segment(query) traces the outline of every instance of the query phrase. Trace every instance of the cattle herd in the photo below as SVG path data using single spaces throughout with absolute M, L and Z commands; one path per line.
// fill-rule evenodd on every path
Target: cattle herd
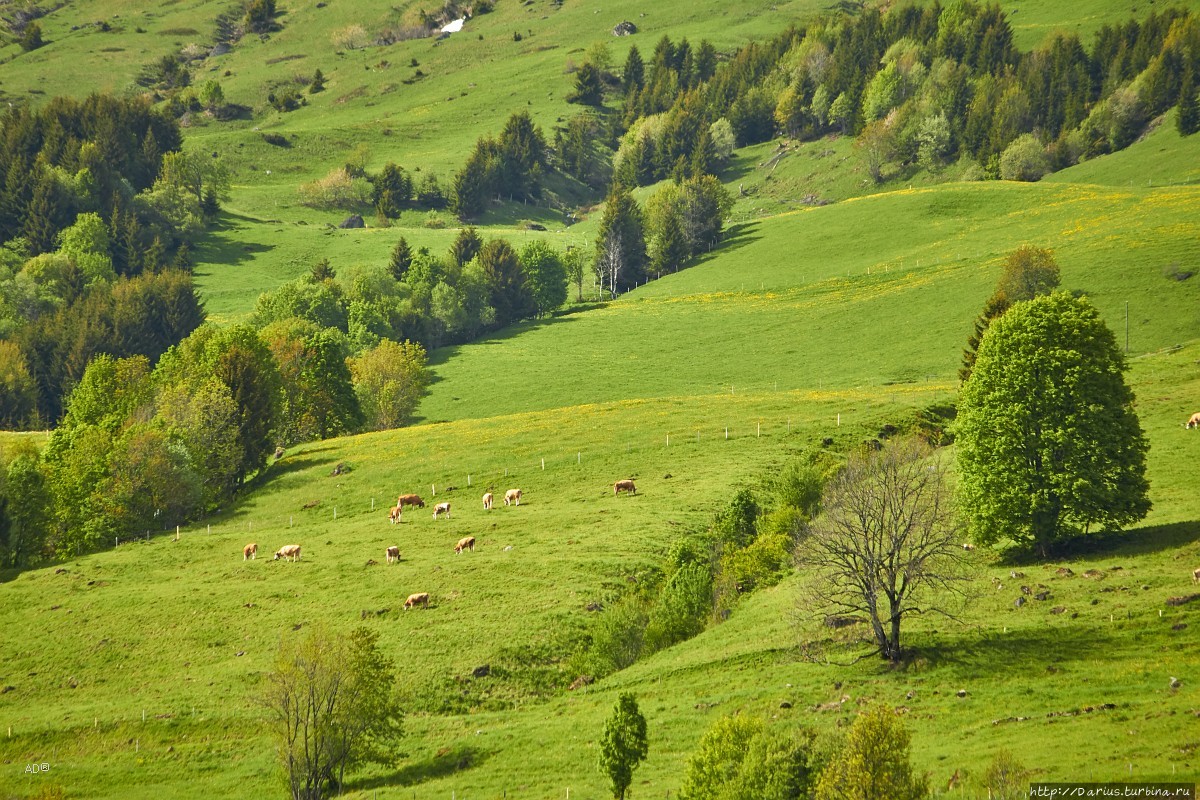
M 389 523 L 400 524 L 404 507 L 424 508 L 425 504 L 421 497 L 415 494 L 403 494 L 398 497 L 396 505 L 389 510 Z M 301 546 L 296 543 L 282 546 L 274 555 L 274 560 L 299 561 L 301 556 Z M 405 610 L 419 606 L 428 608 L 431 596 L 426 592 L 412 593 L 404 603 Z M 508 489 L 504 495 L 504 506 L 520 506 L 523 491 L 519 489 Z M 454 547 L 454 553 L 459 554 L 466 550 L 474 551 L 477 539 L 473 536 L 467 536 L 460 539 Z M 615 496 L 623 492 L 636 494 L 636 487 L 633 480 L 623 479 L 616 482 L 613 487 Z M 443 515 L 450 519 L 451 504 L 447 501 L 435 505 L 432 516 L 435 521 Z M 400 559 L 399 546 L 386 546 L 385 553 L 387 564 L 398 563 Z M 243 560 L 256 559 L 258 547 L 257 543 L 248 543 L 243 549 Z M 491 510 L 493 506 L 493 494 L 490 490 L 482 496 L 483 510 Z

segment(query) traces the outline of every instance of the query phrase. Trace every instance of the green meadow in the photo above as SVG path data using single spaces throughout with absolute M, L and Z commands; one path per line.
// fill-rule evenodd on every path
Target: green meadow
M 1170 118 L 1135 146 L 1030 184 L 958 182 L 952 168 L 866 186 L 848 139 L 807 143 L 770 168 L 774 144 L 739 151 L 723 178 L 737 200 L 726 241 L 698 263 L 604 304 L 592 294 L 558 314 L 431 354 L 434 379 L 414 427 L 293 447 L 237 504 L 206 521 L 28 572 L 0 575 L 0 797 L 165 798 L 284 796 L 261 700 L 279 643 L 324 628 L 372 627 L 397 667 L 407 732 L 393 766 L 354 774 L 346 798 L 607 798 L 596 763 L 601 727 L 621 691 L 635 692 L 649 723 L 650 755 L 635 775 L 632 798 L 673 797 L 702 732 L 723 714 L 761 715 L 779 730 L 806 727 L 833 735 L 870 700 L 896 705 L 913 737 L 913 760 L 938 794 L 966 796 L 1000 747 L 1014 751 L 1039 780 L 1195 780 L 1200 773 L 1198 603 L 1167 604 L 1196 591 L 1190 572 L 1200 564 L 1200 504 L 1194 489 L 1200 434 L 1180 425 L 1200 404 L 1200 278 L 1175 279 L 1200 263 L 1200 138 L 1180 139 Z M 870 659 L 843 666 L 802 660 L 796 643 L 825 635 L 798 604 L 807 574 L 745 596 L 729 616 L 696 637 L 576 691 L 572 658 L 596 612 L 658 569 L 674 540 L 705 527 L 737 488 L 752 487 L 769 506 L 768 479 L 805 449 L 849 452 L 891 424 L 906 430 L 921 408 L 953 400 L 962 348 L 1007 253 L 1025 243 L 1054 249 L 1065 290 L 1086 293 L 1129 352 L 1130 380 L 1149 441 L 1152 512 L 1142 524 L 1048 564 L 1010 562 L 1002 552 L 971 552 L 971 600 L 958 622 L 915 618 L 905 632 L 917 657 L 897 670 Z M 339 51 L 333 35 L 355 24 L 372 33 L 411 18 L 420 4 L 324 4 L 283 2 L 282 30 L 209 61 L 229 100 L 255 108 L 255 118 L 224 123 L 196 119 L 185 146 L 221 154 L 233 170 L 233 188 L 219 224 L 197 248 L 195 273 L 213 321 L 246 320 L 257 296 L 328 257 L 337 271 L 384 261 L 399 235 L 437 252 L 448 248 L 460 224 L 449 215 L 408 212 L 389 228 L 333 229 L 348 212 L 302 207 L 296 188 L 355 157 L 374 170 L 390 160 L 450 179 L 477 138 L 523 107 L 547 130 L 568 113 L 566 61 L 607 40 L 619 65 L 632 41 L 648 56 L 659 36 L 709 38 L 724 52 L 825 10 L 812 0 L 775 3 L 501 2 L 451 38 Z M 145 62 L 211 36 L 212 18 L 229 4 L 76 0 L 42 20 L 49 46 L 29 54 L 0 47 L 0 89 L 9 96 L 127 90 Z M 580 245 L 594 239 L 598 214 L 567 227 L 563 211 L 587 199 L 565 190 L 541 207 L 502 203 L 485 216 L 482 234 Z M 1106 0 L 1077 5 L 1025 0 L 1005 4 L 1022 48 L 1057 30 L 1090 31 L 1147 7 Z M 330 84 L 291 114 L 262 113 L 269 86 L 322 69 Z M 386 509 L 405 492 L 452 503 L 450 520 L 415 508 L 391 526 Z M 522 505 L 483 510 L 480 495 L 520 487 Z M 1022 582 L 1049 588 L 1050 600 L 1013 607 Z M 271 561 L 271 553 L 289 542 L 303 545 L 300 562 Z M 641 28 L 632 39 L 613 40 L 608 30 L 625 18 Z M 430 608 L 404 612 L 405 596 L 429 591 Z M 635 478 L 638 495 L 612 495 L 619 478 Z M 290 148 L 267 145 L 262 132 L 287 135 Z M 455 555 L 454 543 L 475 535 L 476 551 Z M 386 546 L 400 546 L 401 563 L 383 564 Z M 256 561 L 238 558 L 248 541 L 260 545 Z M 113 31 L 71 26 L 104 18 Z M 808 193 L 837 202 L 809 208 Z M 968 788 L 946 790 L 956 772 Z

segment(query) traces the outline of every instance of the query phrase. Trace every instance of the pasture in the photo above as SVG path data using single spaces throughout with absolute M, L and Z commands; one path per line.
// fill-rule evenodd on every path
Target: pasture
M 292 447 L 243 500 L 209 520 L 24 573 L 0 575 L 0 799 L 32 797 L 60 786 L 68 798 L 282 797 L 260 698 L 279 642 L 321 625 L 340 631 L 371 626 L 397 667 L 407 730 L 394 766 L 354 774 L 347 798 L 605 798 L 595 762 L 601 727 L 620 691 L 635 691 L 649 722 L 650 756 L 634 777 L 635 799 L 677 793 L 686 759 L 709 724 L 725 713 L 761 714 L 775 725 L 836 733 L 869 698 L 899 706 L 913 735 L 913 760 L 941 794 L 957 770 L 970 786 L 1001 746 L 1016 752 L 1039 780 L 1168 780 L 1199 775 L 1197 603 L 1166 604 L 1194 592 L 1190 571 L 1200 565 L 1200 508 L 1194 478 L 1200 435 L 1180 424 L 1200 407 L 1200 278 L 1176 279 L 1200 260 L 1195 137 L 1180 140 L 1170 120 L 1134 147 L 1031 184 L 955 183 L 950 172 L 864 187 L 847 139 L 807 144 L 767 176 L 772 144 L 740 151 L 723 179 L 738 198 L 728 241 L 698 264 L 603 304 L 585 303 L 472 344 L 433 353 L 434 379 L 417 427 Z M 1151 516 L 1135 530 L 1046 565 L 1011 563 L 995 552 L 972 553 L 972 601 L 959 622 L 915 619 L 906 631 L 917 657 L 900 670 L 867 660 L 846 667 L 803 662 L 797 640 L 823 634 L 795 608 L 805 574 L 745 597 L 729 617 L 698 636 L 575 692 L 571 657 L 601 605 L 653 575 L 677 537 L 705 527 L 735 489 L 750 486 L 769 504 L 765 482 L 800 451 L 823 445 L 843 453 L 955 393 L 961 348 L 1009 250 L 1026 243 L 1055 249 L 1066 290 L 1086 292 L 1124 345 L 1127 307 L 1130 376 L 1150 448 Z M 196 276 L 214 321 L 245 320 L 259 294 L 329 258 L 338 271 L 385 260 L 397 237 L 444 252 L 458 229 L 451 216 L 408 212 L 391 228 L 332 229 L 347 213 L 300 206 L 297 187 L 354 158 L 373 170 L 390 161 L 451 177 L 479 135 L 498 131 L 511 111 L 526 107 L 547 131 L 568 113 L 566 61 L 607 40 L 618 66 L 633 42 L 648 56 L 659 36 L 710 38 L 723 52 L 822 10 L 818 2 L 605 4 L 502 1 L 449 40 L 337 49 L 332 34 L 358 23 L 373 32 L 415 13 L 417 5 L 283 3 L 282 31 L 245 41 L 210 64 L 230 100 L 253 107 L 257 116 L 224 124 L 198 118 L 185 132 L 187 147 L 224 154 L 235 183 L 220 224 L 197 249 Z M 112 0 L 76 0 L 43 20 L 49 46 L 29 54 L 0 48 L 0 88 L 10 96 L 127 89 L 143 63 L 210 36 L 214 3 L 141 5 Z M 1098 0 L 1075 6 L 1037 1 L 1020 3 L 1012 24 L 1023 48 L 1059 28 L 1090 30 L 1134 12 L 1132 3 Z M 598 215 L 567 228 L 561 210 L 505 203 L 489 212 L 480 233 L 579 244 L 594 239 Z M 321 68 L 330 86 L 291 114 L 263 111 L 267 91 Z M 426 499 L 392 526 L 387 509 L 403 491 Z M 1047 585 L 1052 599 L 1014 608 L 1021 583 Z M 289 542 L 303 545 L 299 562 L 272 561 L 271 554 Z M 430 608 L 403 611 L 405 597 L 429 591 Z M 630 40 L 608 35 L 623 18 L 641 28 Z M 613 497 L 614 480 L 635 478 L 639 493 Z M 807 192 L 840 201 L 821 208 L 800 207 Z M 433 502 L 451 501 L 452 517 L 433 520 Z M 504 507 L 503 491 L 520 487 L 521 507 Z M 287 135 L 289 148 L 264 143 L 264 131 Z M 476 536 L 475 551 L 453 553 L 462 536 Z M 524 219 L 545 223 L 545 234 L 519 230 Z M 259 558 L 243 561 L 245 543 L 258 542 Z M 114 30 L 71 26 L 105 18 Z M 485 512 L 479 497 L 493 490 L 497 507 Z

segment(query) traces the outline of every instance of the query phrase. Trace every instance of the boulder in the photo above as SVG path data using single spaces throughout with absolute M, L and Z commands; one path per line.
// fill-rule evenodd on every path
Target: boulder
M 345 219 L 339 226 L 339 228 L 346 229 L 358 229 L 365 228 L 365 223 L 361 215 L 355 214 Z
M 631 35 L 637 32 L 637 26 L 633 23 L 629 21 L 622 21 L 612 28 L 612 35 L 619 37 Z

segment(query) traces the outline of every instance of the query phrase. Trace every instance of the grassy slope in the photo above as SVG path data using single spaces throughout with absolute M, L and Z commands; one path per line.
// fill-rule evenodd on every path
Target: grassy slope
M 384 260 L 399 234 L 416 244 L 442 250 L 453 231 L 426 230 L 423 215 L 409 214 L 394 230 L 331 233 L 323 226 L 340 222 L 348 211 L 313 210 L 300 205 L 296 187 L 346 162 L 357 148 L 365 148 L 367 167 L 377 169 L 388 161 L 438 173 L 447 182 L 481 134 L 497 131 L 512 110 L 526 107 L 546 130 L 577 109 L 563 102 L 571 81 L 562 68 L 595 41 L 608 41 L 618 66 L 633 43 L 648 56 L 659 36 L 709 38 L 724 52 L 820 12 L 824 5 L 807 0 L 764 5 L 744 2 L 661 3 L 647 13 L 644 4 L 623 0 L 599 7 L 537 0 L 529 5 L 501 2 L 494 13 L 471 19 L 464 32 L 439 43 L 424 39 L 360 50 L 336 51 L 333 36 L 351 25 L 362 25 L 370 36 L 415 13 L 416 5 L 356 4 L 352 7 L 305 0 L 281 4 L 281 29 L 264 40 L 248 36 L 228 54 L 204 61 L 196 80 L 220 79 L 229 100 L 255 109 L 256 118 L 221 124 L 196 118 L 187 133 L 187 147 L 222 154 L 235 176 L 227 223 L 197 248 L 197 276 L 213 319 L 223 322 L 246 317 L 258 293 L 304 272 L 317 259 L 328 256 L 337 269 Z M 129 88 L 142 65 L 190 44 L 210 42 L 214 15 L 235 4 L 218 2 L 170 3 L 150 8 L 118 0 L 76 0 L 41 20 L 50 44 L 25 55 L 14 44 L 0 50 L 0 87 L 8 95 L 41 97 L 99 89 L 120 92 Z M 793 208 L 809 193 L 833 200 L 954 178 L 954 171 L 900 177 L 880 188 L 865 183 L 847 139 L 809 143 L 768 176 L 754 166 L 769 157 L 769 146 L 741 153 L 726 175 L 732 189 L 744 185 L 750 194 L 736 209 L 742 219 Z M 1012 4 L 1014 29 L 1022 47 L 1032 46 L 1053 30 L 1076 29 L 1087 39 L 1100 23 L 1143 12 L 1127 2 L 1092 0 L 1084 8 L 1044 2 Z M 488 216 L 489 235 L 514 235 L 513 222 L 527 217 L 548 225 L 553 240 L 563 245 L 585 237 L 591 229 L 564 230 L 562 213 L 554 208 L 508 207 Z M 295 113 L 281 114 L 268 109 L 265 98 L 271 86 L 313 73 L 319 67 L 329 80 L 328 88 Z M 635 20 L 641 31 L 631 38 L 613 39 L 608 30 L 621 19 Z M 261 131 L 286 134 L 294 146 L 284 149 L 265 144 Z M 95 20 L 108 20 L 115 29 L 108 33 L 84 24 Z M 416 59 L 425 77 L 410 84 Z M 568 196 L 547 202 L 571 206 L 578 198 Z
M 178 544 L 164 537 L 23 575 L 4 586 L 0 647 L 8 655 L 0 682 L 17 688 L 0 698 L 0 724 L 14 726 L 14 738 L 0 742 L 5 770 L 49 754 L 58 780 L 78 796 L 185 797 L 198 787 L 246 797 L 270 792 L 270 751 L 255 724 L 257 697 L 276 642 L 298 624 L 356 625 L 363 610 L 391 610 L 368 620 L 402 668 L 404 688 L 451 713 L 409 715 L 405 757 L 394 771 L 368 773 L 356 785 L 360 796 L 443 796 L 552 796 L 569 784 L 580 797 L 601 797 L 602 783 L 592 768 L 597 731 L 619 688 L 642 696 L 655 740 L 638 789 L 651 795 L 678 787 L 682 759 L 713 715 L 741 709 L 827 730 L 850 713 L 811 710 L 843 691 L 907 706 L 918 764 L 943 782 L 956 768 L 972 771 L 1001 743 L 1018 751 L 1046 777 L 1119 777 L 1132 762 L 1139 777 L 1165 777 L 1189 764 L 1185 712 L 1195 706 L 1195 631 L 1169 629 L 1190 613 L 1162 606 L 1164 598 L 1185 592 L 1200 530 L 1187 476 L 1200 441 L 1183 434 L 1178 424 L 1200 384 L 1195 341 L 1195 286 L 1163 279 L 1158 264 L 1194 248 L 1193 189 L 1117 191 L 1075 186 L 989 184 L 881 196 L 764 222 L 762 236 L 686 273 L 657 284 L 598 311 L 468 348 L 441 366 L 426 414 L 458 421 L 313 445 L 288 455 L 263 489 L 206 532 L 186 531 Z M 701 524 L 729 486 L 769 473 L 787 454 L 830 434 L 847 447 L 947 390 L 964 328 L 994 278 L 995 254 L 1028 237 L 1044 243 L 1056 234 L 1066 285 L 1088 287 L 1110 319 L 1124 294 L 1154 299 L 1155 311 L 1139 329 L 1132 375 L 1150 437 L 1155 508 L 1141 543 L 1073 563 L 1073 569 L 1125 567 L 1097 583 L 1032 571 L 1077 618 L 1049 615 L 1049 603 L 1012 611 L 1012 588 L 993 594 L 985 577 L 1008 570 L 979 561 L 978 600 L 964 628 L 917 621 L 911 631 L 924 659 L 906 673 L 887 673 L 870 662 L 845 670 L 799 663 L 789 651 L 795 580 L 749 599 L 728 623 L 584 691 L 537 701 L 536 685 L 574 677 L 546 659 L 585 624 L 587 601 L 607 597 L 630 572 L 653 565 L 680 527 Z M 455 519 L 437 523 L 414 511 L 398 529 L 383 522 L 383 506 L 396 492 L 454 485 Z M 307 548 L 299 565 L 237 561 L 239 547 L 253 539 L 268 552 L 291 540 Z M 950 257 L 960 244 L 990 255 L 926 267 L 876 274 L 891 259 Z M 486 514 L 477 506 L 481 486 L 527 491 L 527 504 Z M 770 245 L 802 248 L 829 272 L 797 284 L 794 264 Z M 912 373 L 907 384 L 880 388 L 880 349 Z M 434 593 L 434 609 L 412 614 L 398 612 L 402 597 L 417 590 Z M 398 566 L 362 566 L 388 543 L 399 543 L 406 560 Z M 477 408 L 452 393 L 486 381 L 492 403 Z M 809 357 L 820 328 L 840 332 L 838 350 Z M 1108 702 L 1117 710 L 1059 720 L 1044 714 Z M 902 235 L 871 220 L 919 219 L 926 233 Z M 637 476 L 641 495 L 612 499 L 611 479 Z M 456 558 L 449 547 L 468 532 L 481 540 L 478 552 Z M 750 391 L 728 395 L 721 386 L 729 374 L 747 379 Z M 499 667 L 493 679 L 460 678 L 481 662 Z M 722 339 L 728 360 L 710 359 L 708 337 Z M 653 335 L 658 351 L 615 348 Z M 795 342 L 798 358 L 778 358 L 782 341 Z M 841 251 L 850 232 L 857 232 L 857 257 Z M 768 289 L 741 293 L 735 283 L 756 280 Z M 1180 694 L 1165 691 L 1172 674 L 1185 680 Z M 329 476 L 337 461 L 353 465 L 347 476 Z M 1007 715 L 1040 719 L 993 727 Z
M 75 797 L 262 796 L 276 790 L 255 703 L 276 642 L 300 623 L 349 628 L 368 610 L 392 609 L 368 620 L 402 668 L 404 689 L 465 713 L 409 715 L 405 757 L 394 771 L 369 773 L 355 785 L 359 797 L 501 797 L 604 796 L 594 765 L 597 734 L 618 689 L 636 690 L 651 722 L 652 750 L 634 788 L 646 797 L 677 789 L 683 759 L 714 716 L 740 709 L 829 730 L 867 696 L 907 706 L 917 762 L 942 784 L 956 768 L 975 774 L 997 746 L 1010 747 L 1046 778 L 1119 778 L 1195 774 L 1196 628 L 1169 629 L 1195 613 L 1163 606 L 1164 598 L 1189 591 L 1188 571 L 1200 561 L 1192 471 L 1200 441 L 1178 428 L 1200 389 L 1195 282 L 1167 282 L 1162 267 L 1196 260 L 1195 189 L 1128 187 L 1132 179 L 1194 169 L 1196 141 L 1181 141 L 1166 126 L 1134 149 L 1074 168 L 1041 185 L 972 184 L 906 191 L 750 222 L 713 260 L 594 311 L 568 316 L 439 356 L 438 380 L 421 413 L 446 424 L 316 444 L 289 454 L 260 492 L 203 531 L 131 545 L 24 575 L 0 586 L 0 685 L 0 728 L 14 728 L 0 743 L 0 788 L 25 796 L 47 782 L 21 774 L 28 761 L 50 761 L 53 779 Z M 1125 300 L 1131 301 L 1133 380 L 1149 436 L 1155 512 L 1134 544 L 1073 563 L 1073 569 L 1125 567 L 1097 583 L 1044 576 L 1055 601 L 1013 610 L 1013 586 L 993 595 L 986 577 L 1008 573 L 980 554 L 979 599 L 963 628 L 916 622 L 911 631 L 925 658 L 906 673 L 889 673 L 868 662 L 845 671 L 795 662 L 789 618 L 800 577 L 748 599 L 726 623 L 584 691 L 538 701 L 534 689 L 560 668 L 543 660 L 584 625 L 586 602 L 612 594 L 632 571 L 653 565 L 681 527 L 702 524 L 728 487 L 768 473 L 790 453 L 829 434 L 846 448 L 950 389 L 962 340 L 1008 249 L 1025 241 L 1056 247 L 1067 287 L 1086 289 L 1121 336 Z M 335 81 L 309 108 L 264 124 L 297 137 L 292 150 L 268 149 L 246 123 L 193 129 L 191 144 L 237 154 L 236 216 L 208 244 L 223 265 L 198 268 L 217 318 L 244 315 L 257 290 L 302 271 L 323 254 L 339 265 L 382 259 L 398 231 L 324 232 L 319 225 L 342 216 L 297 208 L 293 190 L 367 141 L 374 167 L 392 158 L 449 172 L 475 137 L 525 99 L 544 125 L 562 112 L 564 58 L 623 16 L 639 22 L 644 52 L 683 6 L 639 18 L 634 3 L 618 4 L 600 27 L 585 5 L 552 12 L 540 1 L 529 11 L 505 3 L 467 36 L 432 50 L 426 41 L 348 55 L 327 68 L 326 33 L 349 20 L 348 11 L 291 5 L 284 32 L 228 56 L 230 99 L 252 103 L 267 78 L 321 68 Z M 381 508 L 395 492 L 454 485 L 455 519 L 437 523 L 414 512 L 400 528 L 387 527 Z M 724 48 L 775 29 L 776 18 L 709 13 L 670 33 L 712 37 Z M 291 540 L 305 544 L 305 560 L 296 565 L 235 560 L 242 544 L 254 539 L 268 552 Z M 476 498 L 482 486 L 525 488 L 528 504 L 483 515 Z M 1061 5 L 1022 5 L 1019 36 L 1055 26 Z M 412 70 L 390 65 L 375 76 L 362 65 L 407 64 L 411 51 L 434 78 L 384 93 Z M 156 7 L 153 25 L 178 28 L 211 5 Z M 488 54 L 496 91 L 473 91 L 466 69 Z M 453 231 L 427 231 L 415 217 L 403 233 L 418 243 L 443 248 Z M 405 594 L 433 591 L 435 608 L 406 616 L 397 612 Z M 1078 717 L 1046 718 L 1045 713 L 1109 702 L 1119 709 Z M 612 499 L 612 479 L 637 476 L 642 497 Z M 363 565 L 392 542 L 406 559 L 395 567 Z M 455 558 L 449 547 L 466 532 L 480 538 L 479 552 Z M 855 699 L 838 713 L 810 710 L 844 691 Z M 29 76 L 13 62 L 0 68 L 6 91 Z M 484 661 L 498 668 L 490 679 L 455 681 Z M 108 17 L 116 4 L 77 3 L 68 8 Z M 301 51 L 309 57 L 266 67 L 261 61 Z M 516 24 L 536 32 L 519 45 L 510 39 Z M 1125 15 L 1124 4 L 1094 4 L 1098 13 Z M 346 477 L 329 477 L 338 461 L 355 467 Z M 1168 675 L 1185 681 L 1178 695 L 1165 690 Z M 554 30 L 561 46 L 538 52 Z M 170 40 L 150 29 L 138 42 Z M 361 84 L 369 94 L 337 103 Z M 1007 715 L 1037 719 L 992 726 Z M 757 217 L 752 196 L 738 210 Z M 116 63 L 96 74 L 122 75 Z

